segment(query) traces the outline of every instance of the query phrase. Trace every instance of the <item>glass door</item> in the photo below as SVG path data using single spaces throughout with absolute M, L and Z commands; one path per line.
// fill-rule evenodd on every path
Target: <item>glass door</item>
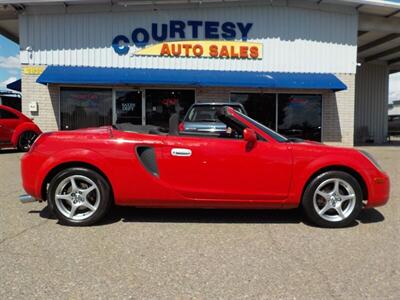
M 114 122 L 115 124 L 124 123 L 129 123 L 137 125 L 143 124 L 142 101 L 142 92 L 139 90 L 115 90 L 115 109 Z

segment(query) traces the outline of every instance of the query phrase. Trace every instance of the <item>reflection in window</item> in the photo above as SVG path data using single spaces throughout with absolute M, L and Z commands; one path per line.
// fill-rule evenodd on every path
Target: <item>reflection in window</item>
M 180 112 L 179 113 L 180 120 L 182 120 L 188 110 L 193 103 L 195 99 L 195 95 L 193 90 L 156 90 L 150 89 L 146 91 L 146 124 L 154 125 L 159 126 L 165 128 L 169 128 L 169 119 L 172 114 L 176 112 Z
M 310 140 L 321 141 L 321 95 L 303 95 L 283 94 L 279 94 L 278 109 L 278 132 L 289 137 L 295 137 Z
M 231 93 L 231 101 L 241 103 L 244 107 L 250 117 L 254 119 L 260 123 L 272 129 L 276 130 L 276 95 L 274 94 L 243 93 Z
M 111 89 L 72 88 L 62 88 L 60 92 L 61 130 L 69 130 L 82 128 L 103 126 L 112 124 L 112 93 Z

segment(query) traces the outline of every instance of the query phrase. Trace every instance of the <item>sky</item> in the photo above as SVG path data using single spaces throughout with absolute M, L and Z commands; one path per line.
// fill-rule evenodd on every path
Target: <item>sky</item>
M 5 90 L 7 84 L 12 82 L 20 78 L 19 47 L 20 46 L 4 37 L 0 34 L 0 90 Z M 392 102 L 394 100 L 400 100 L 400 72 L 390 75 L 389 92 L 389 102 Z M 397 1 L 400 2 L 400 0 Z
M 19 45 L 18 45 L 4 37 L 0 34 L 0 90 L 5 90 L 7 84 L 12 82 L 20 78 L 20 73 L 19 50 Z

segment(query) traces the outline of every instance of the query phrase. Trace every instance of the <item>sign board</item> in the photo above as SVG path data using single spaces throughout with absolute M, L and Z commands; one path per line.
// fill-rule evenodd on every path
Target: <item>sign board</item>
M 226 21 L 227 22 L 192 20 L 185 21 L 179 20 L 171 20 L 167 23 L 160 24 L 152 22 L 150 30 L 140 27 L 134 28 L 130 37 L 123 35 L 117 35 L 112 41 L 112 46 L 115 52 L 120 55 L 125 55 L 129 53 L 133 55 L 155 56 L 168 57 L 218 58 L 233 59 L 262 59 L 262 44 L 258 43 L 251 43 L 247 42 L 248 35 L 254 23 L 249 23 Z M 130 50 L 133 45 L 135 49 L 133 53 Z
M 200 58 L 205 57 L 209 58 L 254 59 L 262 59 L 262 44 L 258 43 L 227 41 L 206 41 L 190 41 L 168 42 L 156 44 L 137 51 L 131 55 L 159 56 L 168 57 L 195 57 Z
M 22 69 L 23 74 L 28 75 L 38 75 L 42 74 L 45 68 L 44 66 L 24 66 Z

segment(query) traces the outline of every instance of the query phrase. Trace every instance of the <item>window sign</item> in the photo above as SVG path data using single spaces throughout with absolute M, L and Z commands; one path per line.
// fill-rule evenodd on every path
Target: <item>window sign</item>
M 133 124 L 138 125 L 142 124 L 142 91 L 116 91 L 116 123 L 129 123 Z

